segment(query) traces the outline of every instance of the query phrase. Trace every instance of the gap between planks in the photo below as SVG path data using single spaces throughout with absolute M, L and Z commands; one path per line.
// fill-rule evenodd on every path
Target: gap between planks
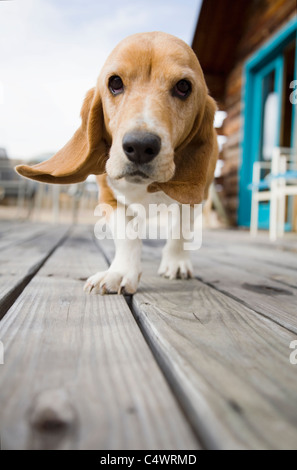
M 144 246 L 144 271 L 138 292 L 133 297 L 131 301 L 132 310 L 156 358 L 196 431 L 206 448 L 224 448 L 281 449 L 297 447 L 297 414 L 295 404 L 297 384 L 293 368 L 289 361 L 290 352 L 289 343 L 296 338 L 290 331 L 227 295 L 197 280 L 187 281 L 169 281 L 157 277 L 157 257 L 161 250 Z M 110 260 L 114 250 L 110 241 L 101 245 Z
M 106 264 L 85 228 L 76 228 L 74 234 L 61 246 L 57 249 L 27 286 L 0 323 L 1 337 L 5 345 L 5 367 L 1 369 L 1 393 L 0 398 L 2 442 L 6 448 L 42 449 L 46 448 L 73 449 L 199 449 L 200 445 L 169 387 L 122 296 L 110 296 L 86 295 L 82 290 L 83 280 L 98 269 L 106 269 Z M 56 434 L 46 430 L 47 423 L 60 423 Z M 52 411 L 52 418 L 43 411 L 49 406 Z
M 287 329 L 291 332 L 296 333 L 297 329 L 296 307 L 297 301 L 297 290 L 293 287 L 281 285 L 276 279 L 269 278 L 269 275 L 265 275 L 265 269 L 271 273 L 271 265 L 258 266 L 261 262 L 261 251 L 259 254 L 259 260 L 255 261 L 239 255 L 237 250 L 233 254 L 234 246 L 230 243 L 229 248 L 225 247 L 225 240 L 224 245 L 226 252 L 222 252 L 222 248 L 218 249 L 220 241 L 220 233 L 218 233 L 217 239 L 205 240 L 206 247 L 203 246 L 198 252 L 192 252 L 191 257 L 196 275 L 196 279 L 253 310 L 259 314 L 271 320 Z M 158 250 L 150 243 L 145 243 L 144 246 L 145 251 L 150 254 L 152 259 L 157 257 L 161 250 L 161 244 L 158 242 Z M 244 246 L 240 249 L 244 252 Z M 290 281 L 294 283 L 294 278 Z
M 1 283 L 0 294 L 0 321 L 27 285 L 36 274 L 46 261 L 58 247 L 64 242 L 68 235 L 70 229 L 66 226 L 60 226 L 56 227 L 48 226 L 46 231 L 38 236 L 21 241 L 15 246 L 9 247 L 0 254 L 1 263 L 0 268 Z

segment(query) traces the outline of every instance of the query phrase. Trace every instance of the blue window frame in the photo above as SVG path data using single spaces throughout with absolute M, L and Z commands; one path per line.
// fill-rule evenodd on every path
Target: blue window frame
M 275 145 L 279 145 L 280 141 L 280 134 L 282 110 L 284 66 L 284 50 L 291 42 L 295 40 L 295 62 L 294 69 L 295 79 L 297 76 L 297 49 L 296 45 L 297 41 L 297 17 L 294 17 L 286 26 L 265 45 L 256 52 L 248 61 L 245 66 L 244 75 L 243 100 L 243 137 L 241 151 L 242 158 L 240 167 L 239 182 L 239 197 L 238 224 L 242 226 L 250 226 L 251 200 L 251 192 L 248 187 L 252 180 L 253 163 L 262 158 L 262 131 L 265 96 L 267 95 L 267 77 L 273 76 L 273 83 L 271 91 L 274 91 L 278 97 L 278 109 L 277 113 L 278 127 L 278 131 L 275 136 Z M 259 227 L 267 228 L 269 216 L 269 205 L 265 204 L 259 212 Z M 296 114 L 296 105 L 293 105 L 291 141 L 291 145 L 295 144 L 292 139 L 297 138 L 293 130 L 294 122 L 297 119 Z

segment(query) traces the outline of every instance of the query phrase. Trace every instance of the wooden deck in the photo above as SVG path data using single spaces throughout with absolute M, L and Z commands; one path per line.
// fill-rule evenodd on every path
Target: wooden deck
M 87 295 L 82 290 L 85 279 L 96 271 L 105 269 L 112 257 L 113 247 L 111 241 L 98 242 L 93 235 L 93 227 L 81 226 L 72 227 L 0 221 L 0 339 L 4 350 L 3 365 L 0 358 L 0 432 L 2 449 L 168 449 L 297 449 L 297 365 L 290 363 L 290 343 L 297 339 L 297 238 L 289 239 L 271 246 L 264 236 L 252 242 L 247 233 L 235 231 L 205 231 L 202 249 L 193 255 L 197 278 L 189 281 L 169 281 L 156 276 L 162 243 L 145 243 L 143 253 L 143 274 L 138 293 L 132 297 Z

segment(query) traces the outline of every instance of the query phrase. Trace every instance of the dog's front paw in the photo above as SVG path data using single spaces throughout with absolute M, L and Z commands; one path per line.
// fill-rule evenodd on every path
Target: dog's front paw
M 120 272 L 110 269 L 106 271 L 98 272 L 94 275 L 88 278 L 84 287 L 84 291 L 89 293 L 93 291 L 102 295 L 107 294 L 134 294 L 137 289 L 141 274 L 136 271 L 131 270 L 128 272 Z
M 178 255 L 174 255 L 164 254 L 158 271 L 158 274 L 166 278 L 171 279 L 187 279 L 193 277 L 193 269 L 192 264 L 188 256 Z

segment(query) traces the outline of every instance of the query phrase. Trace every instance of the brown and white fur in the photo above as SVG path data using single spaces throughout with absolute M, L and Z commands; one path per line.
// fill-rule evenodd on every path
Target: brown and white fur
M 141 204 L 146 207 L 153 203 L 200 204 L 207 198 L 208 189 L 213 177 L 218 153 L 217 140 L 213 124 L 216 105 L 209 95 L 198 59 L 190 47 L 178 38 L 165 33 L 154 32 L 133 35 L 122 41 L 109 56 L 99 76 L 96 86 L 88 91 L 81 110 L 82 124 L 68 143 L 55 155 L 47 161 L 31 167 L 24 165 L 18 166 L 17 170 L 21 175 L 47 183 L 72 183 L 82 181 L 90 174 L 101 175 L 97 177 L 100 188 L 100 203 L 108 203 L 113 209 L 109 222 L 112 227 L 116 210 L 121 219 L 124 230 L 129 218 L 121 201 L 125 198 L 125 204 Z M 89 291 L 94 290 L 101 293 L 134 293 L 137 289 L 141 271 L 141 239 L 131 239 L 115 239 L 116 251 L 115 257 L 107 271 L 97 273 L 88 279 L 85 289 Z M 177 277 L 186 278 L 191 277 L 193 272 L 188 253 L 183 248 L 184 239 L 177 240 L 169 239 L 164 249 L 159 274 L 172 279 Z

